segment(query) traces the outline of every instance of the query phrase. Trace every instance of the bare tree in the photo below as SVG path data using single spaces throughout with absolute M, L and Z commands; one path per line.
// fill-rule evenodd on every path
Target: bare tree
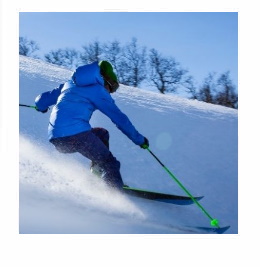
M 45 58 L 47 62 L 55 64 L 66 67 L 72 69 L 76 68 L 78 66 L 79 54 L 75 49 L 71 49 L 67 48 L 66 49 L 62 49 L 54 50 L 51 51 L 47 54 L 45 54 Z
M 29 40 L 25 37 L 19 37 L 19 55 L 22 55 L 30 57 L 30 56 L 33 57 L 33 53 L 39 50 L 39 46 L 38 45 L 35 41 L 31 40 Z
M 149 78 L 152 83 L 153 87 L 154 85 L 161 93 L 165 94 L 167 92 L 176 92 L 178 88 L 192 88 L 192 80 L 191 76 L 187 76 L 187 70 L 182 69 L 177 61 L 172 57 L 165 57 L 160 54 L 157 50 L 151 48 L 149 56 L 150 72 Z
M 235 87 L 232 83 L 231 79 L 230 78 L 230 73 L 228 72 L 224 72 L 219 78 L 217 82 L 219 89 L 218 93 L 216 95 L 215 99 L 215 103 L 221 105 L 228 107 L 235 108 L 237 109 L 238 107 L 238 96 L 236 92 L 235 91 Z
M 119 69 L 120 63 L 120 62 L 122 59 L 122 54 L 123 48 L 121 47 L 119 42 L 115 40 L 116 41 L 114 41 L 110 43 L 104 44 L 103 48 L 103 52 L 102 57 L 103 55 L 104 59 L 109 61 L 112 65 L 115 70 L 116 73 L 119 73 L 120 67 Z
M 81 62 L 83 64 L 88 64 L 93 62 L 98 61 L 101 59 L 101 56 L 103 52 L 103 50 L 102 46 L 99 41 L 95 41 L 87 45 L 84 45 L 83 48 L 84 52 L 80 54 Z
M 186 82 L 185 88 L 184 90 L 189 94 L 190 94 L 189 98 L 192 99 L 197 99 L 196 88 L 196 86 L 194 84 L 194 78 L 192 76 L 188 76 Z
M 238 96 L 235 90 L 235 86 L 233 85 L 231 80 L 229 76 L 229 72 L 224 72 L 226 73 L 221 74 L 217 80 L 216 78 L 216 74 L 214 73 L 209 73 L 204 82 L 198 93 L 196 94 L 196 98 L 201 101 L 203 101 L 209 103 L 220 105 L 232 108 L 238 108 Z
M 215 74 L 213 73 L 209 73 L 207 77 L 205 78 L 204 82 L 199 91 L 197 95 L 197 99 L 201 101 L 203 101 L 209 103 L 215 103 L 215 99 L 214 95 L 216 90 L 216 85 L 214 80 L 215 78 Z
M 137 39 L 133 37 L 131 43 L 125 46 L 123 50 L 122 57 L 118 65 L 118 72 L 119 78 L 122 83 L 126 85 L 137 87 L 138 86 L 145 80 L 146 76 L 146 48 L 144 47 L 139 47 L 137 43 Z

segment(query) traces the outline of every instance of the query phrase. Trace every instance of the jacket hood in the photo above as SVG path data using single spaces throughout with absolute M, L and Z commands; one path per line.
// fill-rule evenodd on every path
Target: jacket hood
M 77 86 L 87 86 L 91 85 L 96 84 L 104 85 L 104 81 L 100 73 L 100 68 L 98 64 L 98 62 L 95 62 L 90 64 L 81 66 L 76 69 L 72 76 L 72 79 Z

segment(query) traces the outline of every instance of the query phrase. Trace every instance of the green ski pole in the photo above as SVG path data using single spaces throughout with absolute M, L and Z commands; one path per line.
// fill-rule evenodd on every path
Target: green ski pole
M 202 206 L 192 195 L 183 185 L 173 174 L 159 159 L 149 148 L 150 147 L 146 147 L 146 148 L 150 153 L 159 163 L 165 170 L 170 176 L 185 192 L 193 201 L 203 212 L 206 216 L 210 219 L 211 225 L 212 226 L 219 228 L 220 228 L 219 223 L 217 219 L 213 219 L 210 215 Z
M 36 106 L 32 106 L 23 104 L 19 104 L 19 106 L 25 107 L 32 108 L 36 109 Z

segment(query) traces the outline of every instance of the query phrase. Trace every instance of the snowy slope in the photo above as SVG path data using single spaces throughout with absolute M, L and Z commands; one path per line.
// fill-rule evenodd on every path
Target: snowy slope
M 47 129 L 49 114 L 38 113 L 33 109 L 20 107 L 20 233 L 144 233 L 191 234 L 184 226 L 209 226 L 209 220 L 196 205 L 178 206 L 133 198 L 128 198 L 107 188 L 102 182 L 89 173 L 89 161 L 78 154 L 63 155 L 57 152 L 47 139 Z M 169 96 L 121 85 L 119 90 L 113 96 L 121 110 L 126 113 L 138 130 L 149 139 L 151 149 L 188 189 L 192 194 L 205 196 L 200 202 L 211 216 L 218 219 L 221 226 L 229 225 L 232 227 L 225 233 L 234 234 L 238 233 L 238 125 L 236 110 L 173 96 Z M 141 149 L 135 145 L 115 127 L 109 119 L 97 111 L 92 118 L 92 127 L 99 126 L 109 129 L 111 139 L 111 150 L 121 163 L 121 169 L 124 182 L 130 186 L 170 193 L 185 194 L 146 150 Z M 56 87 L 71 77 L 72 71 L 34 59 L 20 56 L 20 103 L 34 105 L 34 99 L 38 94 Z

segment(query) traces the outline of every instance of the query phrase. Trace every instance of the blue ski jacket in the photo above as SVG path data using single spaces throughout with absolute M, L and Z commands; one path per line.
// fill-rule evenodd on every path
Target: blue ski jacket
M 100 73 L 100 68 L 97 61 L 91 64 L 78 67 L 70 80 L 51 91 L 45 92 L 35 98 L 35 105 L 39 111 L 44 111 L 53 105 L 48 128 L 48 132 L 49 140 L 56 138 L 74 135 L 91 129 L 90 120 L 92 115 L 95 110 L 98 110 L 110 118 L 113 123 L 127 136 L 136 144 L 140 145 L 144 143 L 144 136 L 139 133 L 132 124 L 127 116 L 118 108 L 110 94 L 104 87 L 104 81 Z

